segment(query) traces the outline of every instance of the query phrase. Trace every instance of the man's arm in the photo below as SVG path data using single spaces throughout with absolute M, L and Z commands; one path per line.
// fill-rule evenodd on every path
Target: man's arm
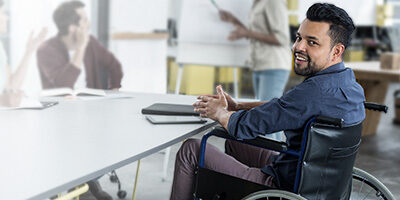
M 102 64 L 106 69 L 108 73 L 108 89 L 118 90 L 121 86 L 121 82 L 123 75 L 122 67 L 121 64 L 113 54 L 107 49 L 103 46 L 93 37 L 91 37 L 91 41 L 93 44 L 93 46 L 97 52 Z
M 310 119 L 310 117 L 320 114 L 321 108 L 320 110 L 321 99 L 319 87 L 317 84 L 312 81 L 306 81 L 301 84 L 278 99 L 275 98 L 268 102 L 264 103 L 258 103 L 260 102 L 242 104 L 242 107 L 253 108 L 249 110 L 229 111 L 228 108 L 228 100 L 225 94 L 222 90 L 221 86 L 217 86 L 218 98 L 207 96 L 200 96 L 200 101 L 193 104 L 195 107 L 195 111 L 200 112 L 201 117 L 206 117 L 218 121 L 228 132 L 228 134 L 236 138 L 245 139 L 253 139 L 259 135 L 263 135 L 285 130 L 295 130 L 303 127 L 305 122 Z
M 238 102 L 237 109 L 238 110 L 249 110 L 256 107 L 260 106 L 268 102 L 266 101 L 261 101 L 257 102 Z
M 78 69 L 82 70 L 84 59 L 87 48 L 90 38 L 88 25 L 84 25 L 83 27 L 78 28 L 78 30 L 74 33 L 77 41 L 77 48 L 73 58 L 72 57 L 71 64 Z
M 69 62 L 63 56 L 61 50 L 54 47 L 44 46 L 46 47 L 40 48 L 37 52 L 37 61 L 39 69 L 42 74 L 41 79 L 42 77 L 43 89 L 62 87 L 68 87 L 73 88 L 74 85 L 78 77 L 81 72 L 81 69 L 79 69 L 73 64 Z
M 249 102 L 236 102 L 228 93 L 224 92 L 224 95 L 227 101 L 228 105 L 228 111 L 229 111 L 249 110 L 255 107 L 259 106 L 265 103 L 267 103 L 267 101 Z M 219 94 L 217 95 L 202 95 L 198 96 L 198 99 L 201 100 L 204 96 L 212 98 L 217 99 L 219 98 Z M 193 106 L 198 106 L 203 105 L 203 106 L 205 105 L 201 103 L 201 101 L 194 103 Z
M 321 96 L 319 86 L 312 81 L 305 81 L 293 89 L 286 93 L 280 98 L 275 98 L 268 102 L 250 110 L 241 110 L 232 114 L 230 117 L 228 125 L 228 134 L 236 138 L 245 139 L 252 139 L 260 135 L 264 135 L 284 130 L 294 130 L 302 128 L 307 120 L 308 120 L 313 116 L 321 114 Z

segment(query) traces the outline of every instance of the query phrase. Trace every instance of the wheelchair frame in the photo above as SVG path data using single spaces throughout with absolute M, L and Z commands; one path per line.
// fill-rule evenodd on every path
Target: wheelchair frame
M 344 121 L 343 119 L 339 119 L 321 116 L 316 116 L 318 117 L 314 117 L 308 121 L 303 132 L 300 151 L 296 151 L 288 148 L 287 144 L 284 142 L 280 142 L 264 138 L 259 137 L 255 139 L 249 140 L 239 140 L 227 134 L 225 130 L 218 130 L 218 128 L 215 128 L 211 131 L 203 136 L 201 141 L 200 152 L 200 156 L 199 161 L 198 168 L 204 168 L 204 164 L 206 144 L 209 137 L 214 136 L 237 141 L 246 144 L 287 154 L 295 156 L 298 158 L 295 181 L 293 191 L 293 193 L 281 190 L 268 190 L 256 192 L 245 197 L 244 199 L 255 199 L 254 196 L 261 196 L 262 193 L 267 191 L 272 192 L 277 192 L 288 197 L 298 199 L 306 199 L 298 195 L 298 191 L 301 178 L 300 175 L 301 173 L 302 161 L 304 157 L 309 128 L 315 122 L 324 124 L 331 125 L 341 128 L 343 127 Z M 375 189 L 379 188 L 379 191 L 383 190 L 382 192 L 385 199 L 389 200 L 394 199 L 393 195 L 390 192 L 384 185 L 371 175 L 357 168 L 353 168 L 352 176 L 355 177 L 355 171 L 365 175 L 364 177 L 360 175 L 359 179 L 363 179 L 368 181 L 369 185 Z M 364 103 L 366 109 L 378 111 L 387 112 L 388 108 L 387 106 L 377 104 L 373 103 Z M 280 196 L 270 196 L 273 197 L 282 197 Z M 269 197 L 265 195 L 261 197 Z M 199 199 L 199 198 L 195 196 L 195 199 Z M 380 186 L 375 186 L 376 183 Z

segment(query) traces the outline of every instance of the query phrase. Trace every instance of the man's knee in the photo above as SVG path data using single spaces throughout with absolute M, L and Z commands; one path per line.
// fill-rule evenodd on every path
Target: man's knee
M 199 153 L 201 140 L 197 139 L 187 139 L 182 145 L 177 153 L 177 157 L 176 155 L 177 160 L 184 161 L 191 160 L 195 159 L 196 161 Z

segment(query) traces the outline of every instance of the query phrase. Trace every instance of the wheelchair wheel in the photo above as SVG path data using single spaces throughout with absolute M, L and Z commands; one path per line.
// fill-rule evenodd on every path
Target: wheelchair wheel
M 370 174 L 360 169 L 354 167 L 353 169 L 352 176 L 353 176 L 352 183 L 352 190 L 350 199 L 354 199 L 355 200 L 360 199 L 373 200 L 377 199 L 388 200 L 395 200 L 394 196 L 393 196 L 386 186 L 373 176 Z
M 264 191 L 259 191 L 251 194 L 243 198 L 242 200 L 253 200 L 262 199 L 271 200 L 275 199 L 284 200 L 306 200 L 305 198 L 290 192 L 285 191 L 281 190 L 262 190 Z

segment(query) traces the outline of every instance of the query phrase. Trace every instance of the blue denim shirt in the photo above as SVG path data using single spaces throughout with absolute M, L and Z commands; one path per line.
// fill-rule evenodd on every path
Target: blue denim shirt
M 336 118 L 343 118 L 345 126 L 355 124 L 364 120 L 365 116 L 364 104 L 365 100 L 363 88 L 357 83 L 353 71 L 349 68 L 345 68 L 344 63 L 341 62 L 325 69 L 306 79 L 300 84 L 296 86 L 279 98 L 275 98 L 268 102 L 262 105 L 249 110 L 241 110 L 233 114 L 230 118 L 228 126 L 228 133 L 233 136 L 239 139 L 252 139 L 260 135 L 264 135 L 283 130 L 286 136 L 288 145 L 292 149 L 299 149 L 304 128 L 307 121 L 314 116 L 321 115 Z M 293 188 L 296 170 L 297 158 L 289 155 L 281 154 L 273 159 L 274 161 L 271 166 L 266 166 L 260 170 L 275 177 L 276 184 L 281 188 L 290 190 Z

